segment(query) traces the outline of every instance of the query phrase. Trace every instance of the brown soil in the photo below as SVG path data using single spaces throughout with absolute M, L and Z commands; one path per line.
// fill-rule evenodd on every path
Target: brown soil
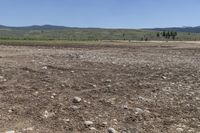
M 50 46 L 0 46 L 0 133 L 9 132 L 24 133 L 106 133 L 110 126 L 120 133 L 190 133 L 195 133 L 200 132 L 200 44 L 186 43 L 176 42 L 178 43 L 159 43 L 111 44 L 107 45 L 102 44 L 93 46 L 89 45 L 70 45 L 60 47 Z M 73 98 L 77 96 L 81 98 L 80 102 L 73 102 Z M 84 125 L 84 121 L 91 121 L 94 123 L 89 126 Z

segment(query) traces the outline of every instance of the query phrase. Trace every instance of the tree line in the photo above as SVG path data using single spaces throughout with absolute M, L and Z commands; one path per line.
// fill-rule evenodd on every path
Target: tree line
M 178 34 L 176 33 L 178 32 L 172 31 L 165 31 L 161 32 L 158 32 L 157 35 L 158 38 L 162 37 L 167 39 L 171 39 L 170 38 L 174 40 L 175 40 Z

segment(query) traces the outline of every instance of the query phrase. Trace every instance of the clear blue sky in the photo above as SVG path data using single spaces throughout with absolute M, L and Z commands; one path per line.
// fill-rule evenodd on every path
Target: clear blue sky
M 188 26 L 195 26 L 200 25 L 200 0 L 0 0 L 0 25 L 17 26 L 40 25 L 46 24 L 59 25 L 78 27 L 93 27 L 116 28 L 136 28 L 159 27 Z

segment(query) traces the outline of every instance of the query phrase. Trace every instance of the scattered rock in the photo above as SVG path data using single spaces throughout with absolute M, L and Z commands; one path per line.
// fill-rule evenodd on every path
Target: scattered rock
M 94 84 L 95 85 L 91 85 L 95 88 L 98 86 Z
M 106 86 L 109 88 L 111 88 L 113 86 L 109 84 L 109 85 Z
M 33 127 L 30 127 L 23 129 L 23 131 L 33 131 L 35 129 Z
M 117 122 L 117 119 L 113 119 L 113 121 Z
M 129 105 L 124 105 L 123 108 L 125 109 L 129 109 L 128 106 Z
M 108 130 L 108 133 L 119 133 L 113 128 L 108 128 L 107 132 Z
M 48 118 L 54 116 L 55 114 L 53 112 L 51 113 L 46 110 L 43 115 L 45 117 L 43 118 Z
M 101 123 L 104 125 L 102 126 L 105 126 L 109 123 L 106 122 Z
M 119 124 L 118 123 L 118 120 L 117 119 L 113 119 L 115 125 Z
M 112 80 L 110 79 L 108 79 L 105 81 L 110 83 Z
M 70 109 L 77 110 L 81 108 L 77 106 L 72 105 L 74 106 L 70 106 Z
M 93 127 L 89 127 L 89 129 L 93 131 L 97 131 L 97 129 Z
M 9 130 L 11 131 L 7 131 L 4 133 L 15 133 L 15 131 L 13 130 Z
M 32 94 L 36 96 L 40 93 L 38 91 L 37 91 Z
M 56 93 L 52 93 L 51 98 L 54 99 L 56 95 Z
M 63 119 L 64 122 L 70 122 L 70 119 Z
M 140 108 L 135 108 L 135 112 L 136 114 L 140 114 L 145 113 L 143 112 L 145 111 Z
M 47 69 L 47 66 L 45 66 L 43 67 L 41 68 L 45 70 Z
M 4 78 L 4 76 L 0 76 L 0 81 L 6 82 L 8 80 Z
M 93 123 L 92 121 L 85 121 L 84 124 L 86 127 L 89 127 L 94 124 Z
M 74 97 L 73 100 L 74 103 L 80 103 L 82 99 L 79 97 Z
M 106 101 L 106 102 L 111 104 L 112 105 L 116 104 L 115 103 L 116 98 L 111 98 Z
M 71 71 L 71 73 L 74 73 L 74 71 Z
M 13 112 L 13 109 L 9 109 L 8 112 L 11 113 Z
M 180 128 L 175 129 L 179 132 L 183 132 L 184 130 L 184 129 L 179 127 Z

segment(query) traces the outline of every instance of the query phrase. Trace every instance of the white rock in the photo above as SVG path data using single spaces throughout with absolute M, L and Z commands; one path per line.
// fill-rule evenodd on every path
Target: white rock
M 54 116 L 55 115 L 52 111 L 51 113 L 46 110 L 43 115 L 46 119 L 47 118 Z
M 129 105 L 123 105 L 124 110 L 125 109 L 129 109 L 128 106 Z
M 183 132 L 185 130 L 182 128 L 177 128 L 176 130 L 179 132 Z
M 108 133 L 119 133 L 113 128 L 108 128 L 107 132 L 108 130 Z
M 101 123 L 105 126 L 109 123 L 106 122 Z
M 41 68 L 44 69 L 46 70 L 47 68 L 47 66 L 44 66 L 44 67 Z
M 37 91 L 32 94 L 37 96 L 39 93 L 38 91 Z
M 84 124 L 87 128 L 88 127 L 94 124 L 93 123 L 92 121 L 85 121 Z
M 106 82 L 111 82 L 112 80 L 111 79 L 107 79 Z
M 93 127 L 88 128 L 93 131 L 97 131 L 97 129 Z
M 80 109 L 80 107 L 76 106 L 70 106 L 71 109 L 76 110 Z
M 114 122 L 117 122 L 117 119 L 113 119 Z
M 136 114 L 141 114 L 145 112 L 143 110 L 139 108 L 135 108 Z
M 23 131 L 33 131 L 35 129 L 33 127 L 30 127 L 23 129 Z
M 94 84 L 95 85 L 91 85 L 95 88 L 98 86 Z
M 82 99 L 79 97 L 74 97 L 73 100 L 74 103 L 78 103 L 81 102 Z
M 70 122 L 70 119 L 62 119 L 66 122 Z
M 106 86 L 109 88 L 111 88 L 113 86 L 109 84 L 109 85 Z
M 13 130 L 9 131 L 4 132 L 6 133 L 15 133 L 15 131 Z

